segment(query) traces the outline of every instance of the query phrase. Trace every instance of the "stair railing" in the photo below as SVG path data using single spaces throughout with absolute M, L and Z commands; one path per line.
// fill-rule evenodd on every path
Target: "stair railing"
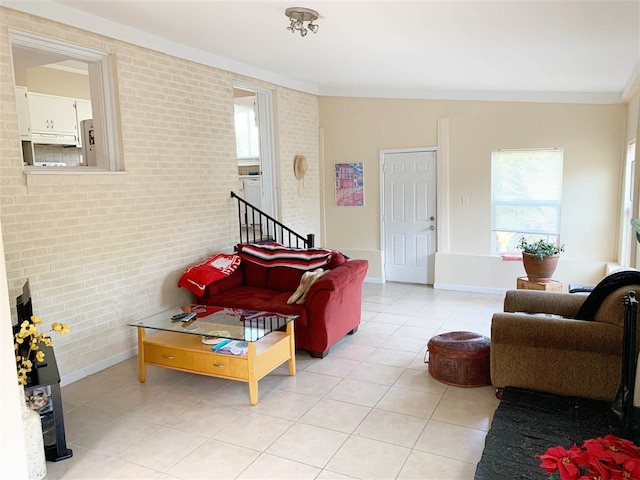
M 277 242 L 295 248 L 309 248 L 314 247 L 315 234 L 307 234 L 306 237 L 295 232 L 277 220 L 254 206 L 233 192 L 231 191 L 231 198 L 236 198 L 238 201 L 238 214 L 240 243 Z

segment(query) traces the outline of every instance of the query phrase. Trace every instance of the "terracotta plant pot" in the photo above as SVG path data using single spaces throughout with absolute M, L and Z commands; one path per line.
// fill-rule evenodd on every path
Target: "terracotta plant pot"
M 536 255 L 523 252 L 523 262 L 524 268 L 530 281 L 545 281 L 550 280 L 557 267 L 557 265 L 559 258 L 559 254 L 549 256 L 545 256 L 541 259 L 536 256 Z

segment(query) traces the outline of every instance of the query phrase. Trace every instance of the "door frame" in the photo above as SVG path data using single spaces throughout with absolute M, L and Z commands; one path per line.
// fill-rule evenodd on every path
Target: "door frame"
M 258 112 L 258 122 L 260 153 L 260 165 L 262 188 L 262 205 L 261 210 L 277 219 L 279 218 L 278 211 L 278 196 L 277 192 L 278 184 L 277 180 L 278 176 L 275 147 L 275 138 L 273 96 L 272 90 L 254 85 L 250 83 L 238 82 L 234 82 L 232 87 L 254 92 L 256 95 L 256 100 Z
M 384 213 L 385 209 L 385 197 L 384 192 L 385 188 L 385 176 L 384 167 L 385 155 L 389 154 L 404 153 L 427 152 L 433 152 L 436 156 L 436 246 L 436 252 L 437 254 L 441 236 L 439 230 L 441 224 L 439 218 L 441 212 L 439 207 L 440 203 L 440 184 L 441 176 L 438 159 L 438 149 L 435 145 L 431 147 L 419 147 L 388 149 L 380 149 L 379 162 L 380 189 L 379 193 L 380 203 L 380 212 L 379 221 L 380 229 L 379 233 L 380 237 L 381 273 L 381 277 L 382 283 L 386 283 L 386 273 L 385 248 L 386 250 Z M 435 283 L 435 264 L 434 266 L 434 285 Z

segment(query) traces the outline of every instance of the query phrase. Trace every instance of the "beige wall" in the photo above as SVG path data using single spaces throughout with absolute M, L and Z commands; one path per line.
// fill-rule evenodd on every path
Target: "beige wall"
M 183 269 L 215 251 L 230 251 L 238 239 L 237 215 L 229 192 L 237 187 L 237 168 L 233 119 L 233 85 L 237 80 L 249 85 L 253 80 L 0 7 L 0 158 L 0 210 L 10 298 L 14 299 L 26 278 L 30 278 L 35 310 L 47 323 L 63 321 L 70 323 L 71 334 L 53 339 L 62 376 L 72 380 L 130 355 L 135 345 L 135 330 L 125 324 L 190 299 L 175 283 Z M 113 58 L 122 136 L 124 173 L 96 175 L 23 175 L 7 26 L 20 28 L 110 52 Z M 276 151 L 280 156 L 283 189 L 293 189 L 294 184 L 284 167 L 295 152 L 306 152 L 312 170 L 318 171 L 318 98 L 258 81 L 254 83 L 274 91 Z M 318 175 L 307 177 L 303 199 L 280 198 L 284 222 L 294 221 L 301 233 L 319 233 Z M 10 319 L 3 318 L 4 329 Z
M 502 148 L 562 147 L 564 151 L 564 166 L 561 239 L 567 246 L 559 271 L 560 281 L 589 282 L 604 272 L 604 262 L 615 259 L 619 183 L 627 105 L 589 105 L 454 101 L 369 99 L 327 97 L 320 100 L 321 127 L 324 132 L 325 189 L 328 245 L 374 260 L 368 275 L 373 276 L 382 272 L 380 261 L 379 149 L 437 146 L 437 118 L 449 118 L 449 254 L 439 254 L 436 264 L 436 284 L 451 286 L 471 286 L 487 288 L 512 288 L 520 268 L 491 256 L 491 150 Z M 333 163 L 360 161 L 365 163 L 365 208 L 336 207 L 332 181 Z M 462 196 L 469 196 L 469 204 L 462 206 Z
M 89 76 L 50 68 L 39 67 L 35 67 L 15 73 L 16 84 L 24 86 L 31 92 L 63 96 L 80 99 L 91 100 L 89 80 Z
M 278 141 L 279 149 L 278 153 L 279 159 L 278 169 L 279 173 L 280 209 L 282 222 L 301 234 L 314 233 L 317 239 L 316 245 L 319 246 L 320 221 L 319 152 L 318 136 L 319 122 L 319 113 L 318 98 L 309 95 L 280 88 L 277 99 L 278 108 L 277 129 L 279 134 Z M 294 157 L 299 154 L 307 157 L 308 169 L 304 179 L 300 181 L 295 178 L 293 168 Z

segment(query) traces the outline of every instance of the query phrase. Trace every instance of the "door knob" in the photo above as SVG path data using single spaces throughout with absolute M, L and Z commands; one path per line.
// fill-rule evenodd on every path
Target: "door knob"
M 434 221 L 435 219 L 435 217 L 431 216 L 429 219 L 430 221 Z
M 433 225 L 428 228 L 431 230 L 435 230 L 435 228 Z

